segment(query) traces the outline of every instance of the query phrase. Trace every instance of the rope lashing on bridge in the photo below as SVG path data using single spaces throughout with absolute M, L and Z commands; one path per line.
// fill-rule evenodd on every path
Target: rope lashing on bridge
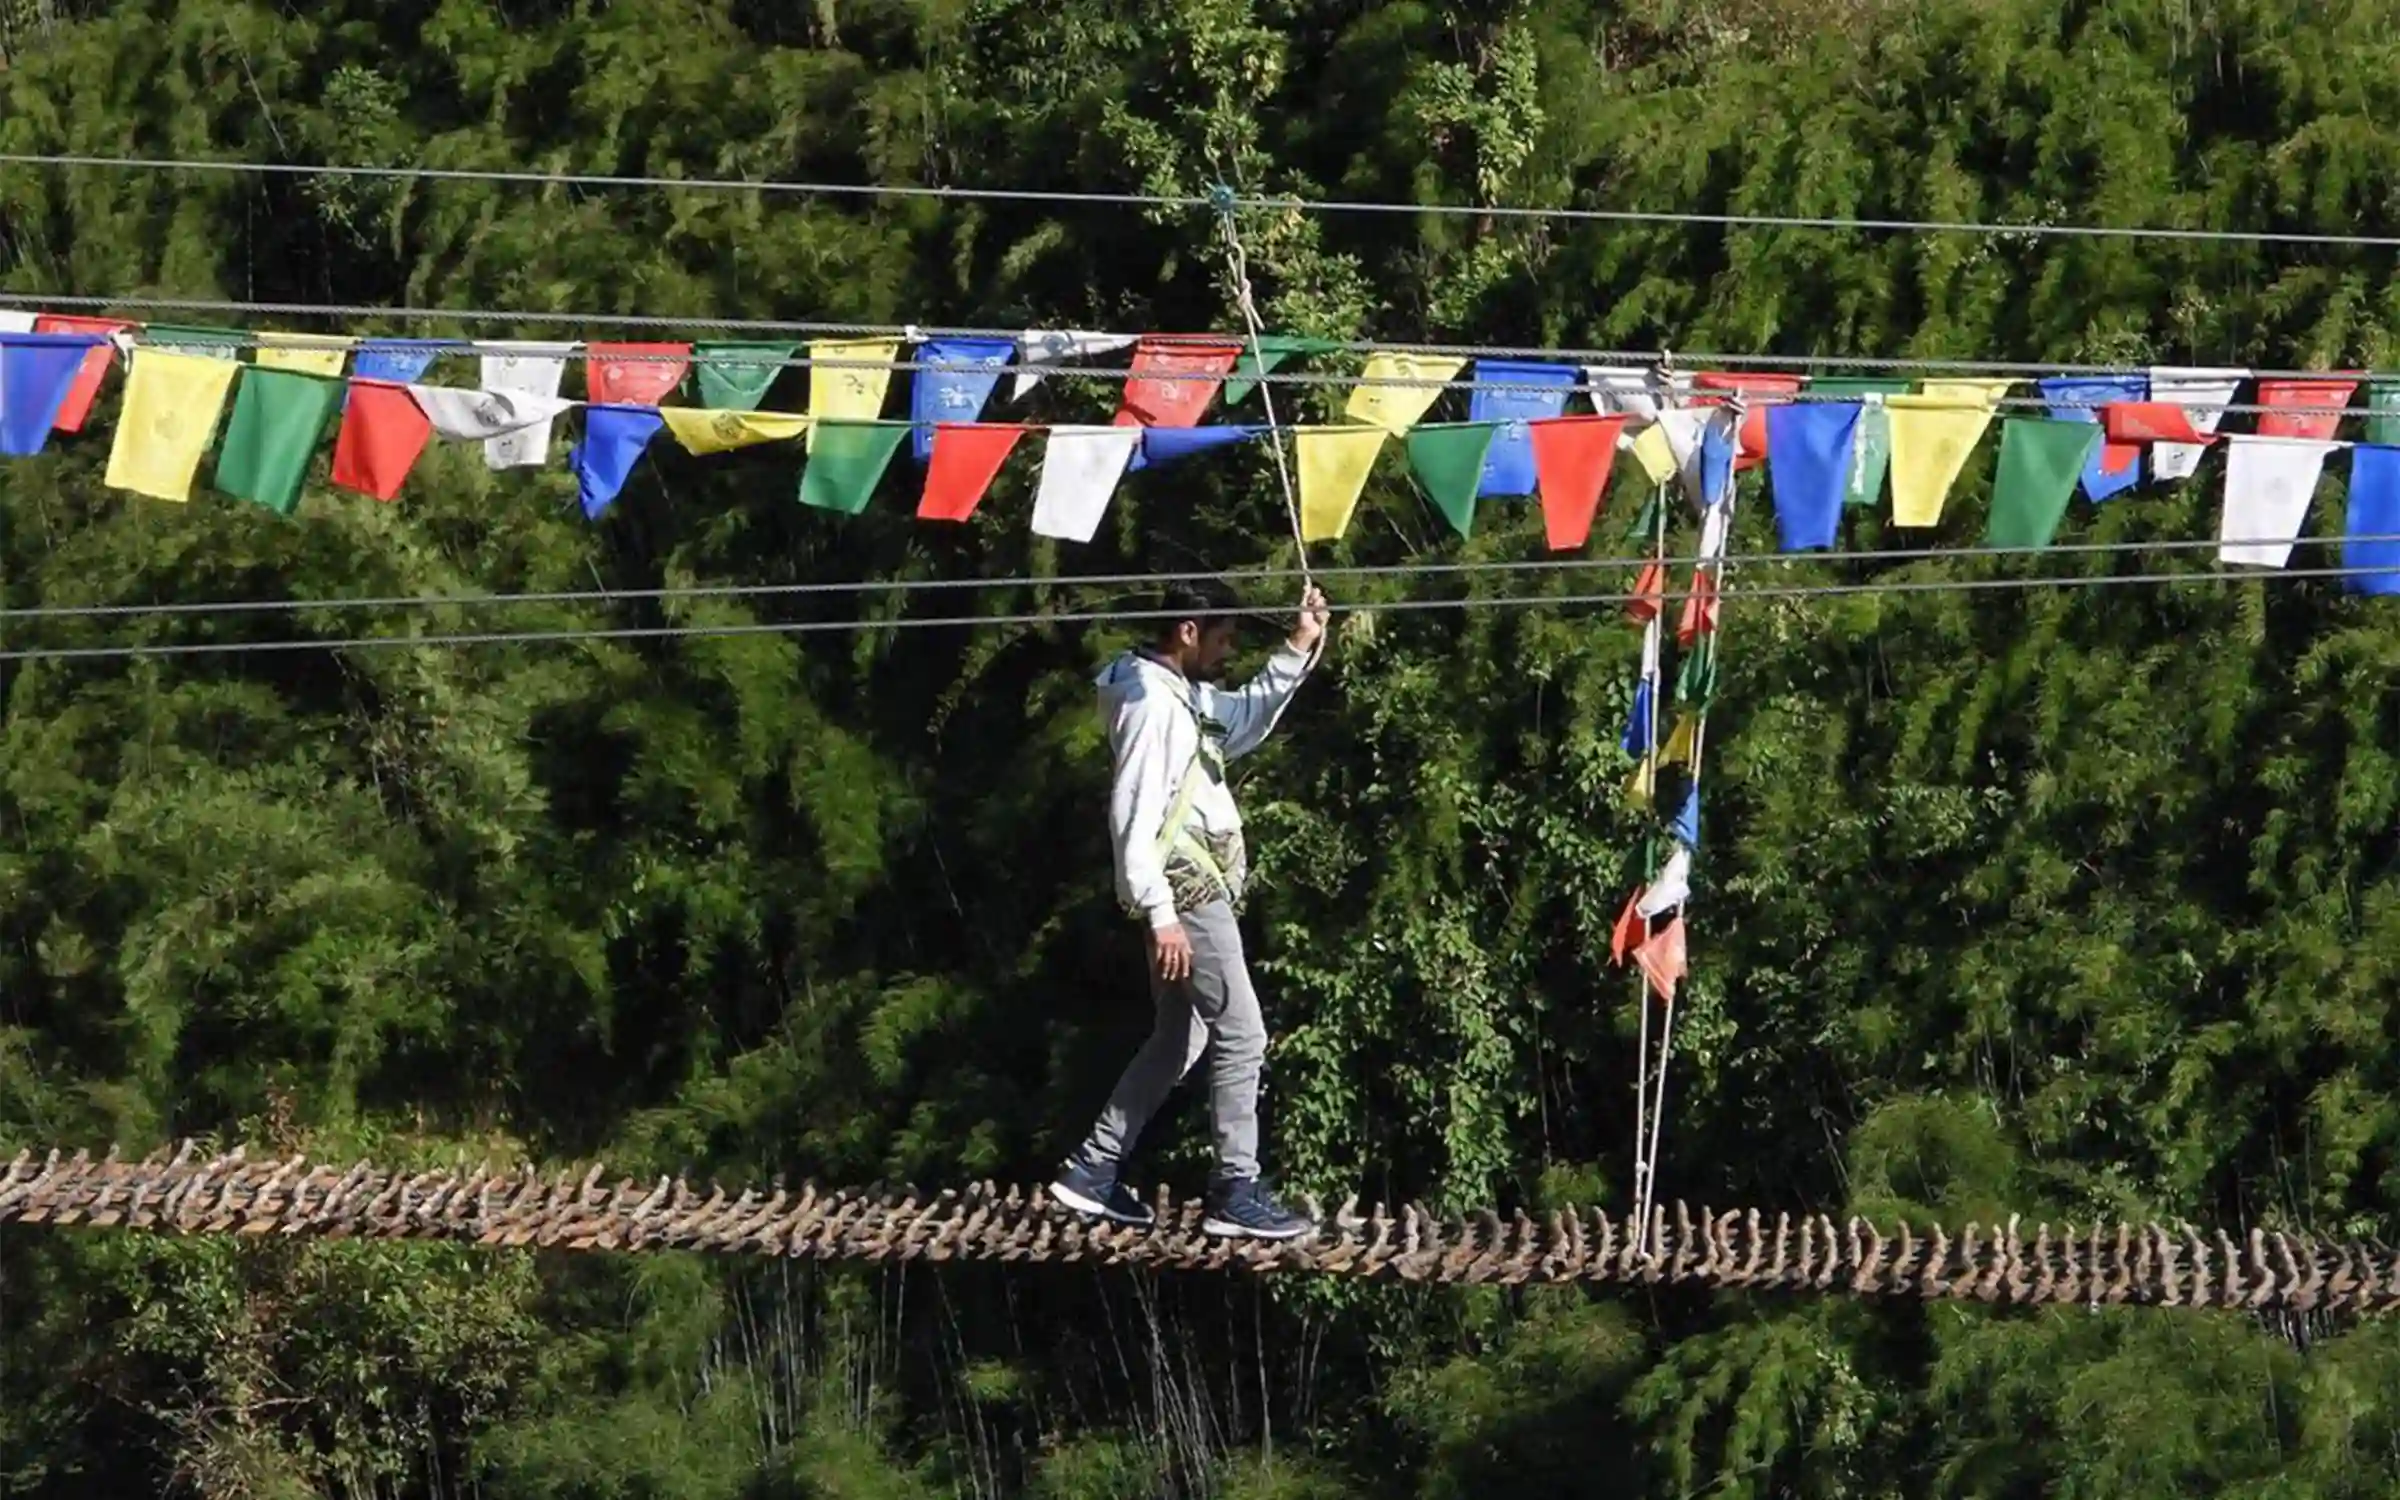
M 393 1173 L 363 1161 L 347 1168 L 292 1159 L 251 1161 L 242 1149 L 210 1157 L 188 1142 L 142 1159 L 21 1153 L 0 1174 L 0 1222 L 197 1234 L 451 1241 L 487 1246 L 623 1252 L 669 1251 L 865 1262 L 1091 1263 L 1157 1269 L 1308 1273 L 1448 1284 L 1651 1285 L 1968 1301 L 2005 1305 L 2122 1305 L 2297 1310 L 2370 1317 L 2400 1306 L 2400 1257 L 2381 1249 L 2253 1228 L 2244 1239 L 2152 1224 L 1966 1226 L 1956 1234 L 1825 1216 L 1659 1207 L 1645 1243 L 1632 1218 L 1591 1210 L 1439 1217 L 1413 1205 L 1362 1214 L 1347 1203 L 1309 1240 L 1273 1245 L 1203 1235 L 1201 1203 L 1157 1195 L 1157 1228 L 1093 1226 L 1048 1204 L 1039 1191 L 986 1183 L 929 1193 L 907 1188 L 702 1192 L 680 1179 L 604 1184 L 605 1167 L 547 1178 L 529 1169 Z

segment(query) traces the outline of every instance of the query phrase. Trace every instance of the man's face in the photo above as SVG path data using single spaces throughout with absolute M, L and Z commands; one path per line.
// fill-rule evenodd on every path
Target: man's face
M 1219 620 L 1198 627 L 1197 639 L 1187 658 L 1187 673 L 1196 680 L 1213 682 L 1222 675 L 1225 663 L 1233 648 L 1238 624 L 1231 620 Z

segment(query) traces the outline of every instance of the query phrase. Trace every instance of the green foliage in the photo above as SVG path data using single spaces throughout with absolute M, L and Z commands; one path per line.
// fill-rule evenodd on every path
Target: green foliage
M 16 664 L 0 677 L 0 1146 L 214 1137 L 407 1161 L 607 1159 L 626 1172 L 945 1183 L 1038 1176 L 1082 1128 L 1147 1018 L 1136 953 L 1110 897 L 1090 674 L 1126 631 L 1015 624 L 979 630 L 618 639 Z M 2167 1316 L 1505 1294 L 925 1266 L 878 1275 L 649 1256 L 597 1263 L 429 1246 L 167 1244 L 29 1231 L 0 1236 L 0 1489 L 11 1495 L 1069 1496 L 2389 1494 L 2400 1469 L 2400 1373 L 2390 1332 Z M 1674 211 L 2385 233 L 2400 198 L 2391 4 L 1651 0 L 1491 6 L 1180 0 L 1135 11 L 1083 1 L 123 4 L 0 4 L 0 150 L 1199 194 L 1203 191 Z M 2400 958 L 2400 734 L 2382 704 L 2400 644 L 2386 608 L 2303 584 L 1869 594 L 1731 602 L 1665 1155 L 1668 1190 L 1723 1203 L 1964 1218 L 2137 1216 L 2389 1236 L 2400 1105 L 2389 1041 Z M 1260 886 L 1249 931 L 1274 1033 L 1267 1107 L 1274 1169 L 1323 1197 L 1540 1207 L 1622 1198 L 1638 998 L 1601 955 L 1644 854 L 1617 745 L 1634 635 L 1570 596 L 1617 586 L 1596 574 L 1344 577 L 1339 643 L 1272 746 L 1241 769 Z M 671 589 L 1288 564 L 1281 498 L 1256 454 L 1134 475 L 1090 548 L 1027 538 L 1028 465 L 955 532 L 907 520 L 908 462 L 855 519 L 796 507 L 788 454 L 652 455 L 603 524 L 582 522 L 564 471 L 488 473 L 472 451 L 433 450 L 397 506 L 312 486 L 290 519 L 209 496 L 167 507 L 99 486 L 115 403 L 84 434 L 0 467 L 0 606 L 338 598 L 414 605 L 4 622 L 9 645 L 258 641 L 893 617 L 910 595 L 660 594 Z M 1233 284 L 1208 215 L 1037 204 L 15 168 L 0 174 L 0 281 L 9 291 L 568 314 L 568 322 L 378 319 L 390 333 L 603 336 L 582 313 L 1007 326 L 1231 327 Z M 2400 315 L 2382 249 L 1245 210 L 1238 224 L 1270 323 L 1296 333 L 1587 347 L 2307 366 L 2388 364 Z M 1533 507 L 1491 503 L 1462 547 L 1390 464 L 1322 565 L 1531 556 Z M 1745 562 L 1746 583 L 2086 579 L 2198 562 L 2064 554 L 2035 562 Z M 2070 540 L 2206 537 L 2216 484 L 2071 510 Z M 1113 587 L 1062 582 L 942 597 L 990 616 L 1138 604 Z M 1205 1131 L 1188 1107 L 1155 1128 L 1146 1169 L 1196 1187 Z M 1028 403 L 1034 418 L 1103 415 L 1109 392 L 1062 371 Z M 1985 465 L 1971 465 L 1943 535 L 1980 534 Z M 1638 494 L 1622 481 L 1593 547 L 1621 555 Z M 1548 593 L 1557 606 L 1418 610 L 1402 603 Z M 1768 506 L 1747 491 L 1735 551 L 1768 549 Z M 1849 550 L 1920 545 L 1854 517 Z M 1278 388 L 1285 420 L 1339 399 Z M 484 594 L 612 594 L 501 606 Z

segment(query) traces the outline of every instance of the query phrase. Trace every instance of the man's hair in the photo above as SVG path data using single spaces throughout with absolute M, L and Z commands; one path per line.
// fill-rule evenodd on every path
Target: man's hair
M 1184 621 L 1194 621 L 1204 630 L 1216 619 L 1235 617 L 1238 613 L 1237 601 L 1231 590 L 1215 579 L 1196 579 L 1169 585 L 1161 593 L 1157 607 L 1161 612 L 1155 621 L 1156 635 L 1163 640 L 1172 636 Z

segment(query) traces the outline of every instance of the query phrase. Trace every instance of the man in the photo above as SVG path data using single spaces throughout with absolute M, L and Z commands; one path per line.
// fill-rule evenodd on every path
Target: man
M 1312 664 L 1329 615 L 1325 597 L 1311 585 L 1287 640 L 1249 684 L 1231 692 L 1214 687 L 1235 641 L 1232 599 L 1221 586 L 1169 589 L 1153 642 L 1115 657 L 1096 679 L 1114 758 L 1110 814 L 1118 897 L 1146 922 L 1155 1020 L 1153 1032 L 1124 1072 L 1094 1126 L 1049 1188 L 1055 1200 L 1080 1213 L 1124 1224 L 1149 1225 L 1153 1215 L 1121 1181 L 1122 1164 L 1165 1097 L 1205 1051 L 1217 1157 L 1203 1228 L 1210 1234 L 1280 1240 L 1305 1236 L 1314 1224 L 1278 1201 L 1259 1174 L 1257 1097 L 1267 1038 L 1236 920 L 1247 871 L 1240 821 L 1223 765 L 1260 745 Z

